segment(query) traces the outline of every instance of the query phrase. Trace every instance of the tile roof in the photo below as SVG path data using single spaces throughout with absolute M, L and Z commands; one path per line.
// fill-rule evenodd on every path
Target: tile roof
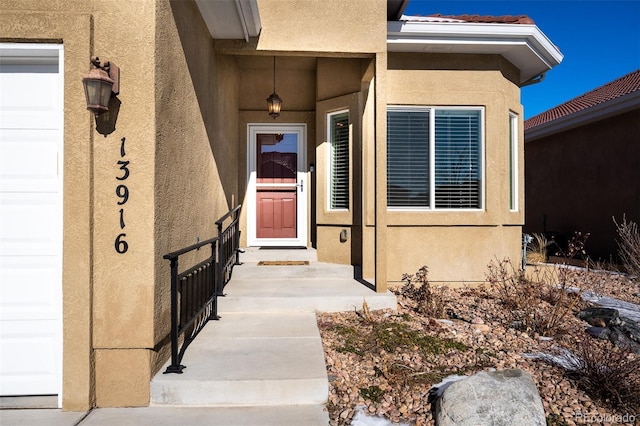
M 452 15 L 432 14 L 425 16 L 409 16 L 403 15 L 400 20 L 405 20 L 409 21 L 416 20 L 427 20 L 430 22 L 456 22 L 479 23 L 494 23 L 517 24 L 526 24 L 533 25 L 534 21 L 526 15 L 518 15 L 514 16 L 510 15 L 496 16 L 483 16 L 475 14 L 471 15 L 466 14 L 460 15 Z
M 602 86 L 528 119 L 524 123 L 524 129 L 526 130 L 555 120 L 595 106 L 628 94 L 640 89 L 640 69 L 639 69 L 628 74 Z

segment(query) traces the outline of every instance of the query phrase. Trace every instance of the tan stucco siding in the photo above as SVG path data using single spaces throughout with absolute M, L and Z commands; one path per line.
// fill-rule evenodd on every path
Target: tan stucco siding
M 257 46 L 258 50 L 292 51 L 373 53 L 386 50 L 386 0 L 356 0 L 349 3 L 347 8 L 342 0 L 259 0 L 258 5 L 262 27 Z
M 2 4 L 4 9 L 0 16 L 0 37 L 3 41 L 60 42 L 64 44 L 64 150 L 63 227 L 64 231 L 63 276 L 63 408 L 70 410 L 84 410 L 93 405 L 93 389 L 95 385 L 91 366 L 93 359 L 91 335 L 92 284 L 92 242 L 91 238 L 92 210 L 91 166 L 92 158 L 90 124 L 91 117 L 87 111 L 81 84 L 82 77 L 88 70 L 91 34 L 91 14 L 82 12 L 56 15 L 56 19 L 51 19 L 51 14 L 39 11 L 42 7 L 41 2 L 11 2 Z M 33 11 L 13 12 L 9 9 L 25 9 Z
M 239 147 L 237 124 L 239 80 L 234 58 L 215 55 L 212 40 L 193 2 L 162 2 L 157 5 L 155 104 L 157 113 L 155 209 L 156 213 L 154 220 L 156 244 L 154 259 L 156 275 L 155 285 L 154 338 L 153 347 L 160 352 L 152 357 L 152 373 L 156 372 L 167 359 L 170 328 L 170 276 L 169 261 L 162 259 L 163 255 L 217 235 L 215 221 L 239 202 L 237 169 L 246 167 L 238 163 Z M 210 248 L 206 247 L 192 255 L 186 255 L 180 258 L 181 271 L 211 254 Z
M 165 347 L 163 339 L 168 332 L 168 267 L 159 257 L 166 252 L 193 243 L 196 236 L 207 238 L 212 236 L 215 219 L 227 211 L 237 193 L 236 145 L 228 143 L 237 137 L 237 88 L 234 63 L 227 59 L 216 61 L 210 38 L 192 3 L 159 1 L 145 0 L 133 2 L 88 1 L 4 1 L 0 22 L 2 41 L 61 42 L 64 46 L 64 152 L 63 353 L 63 409 L 84 411 L 92 406 L 148 405 L 150 376 L 164 360 L 166 351 L 157 357 L 155 351 Z M 121 73 L 120 109 L 114 132 L 105 137 L 95 132 L 92 115 L 86 110 L 81 80 L 88 69 L 91 54 L 119 65 Z M 129 249 L 124 255 L 116 253 L 113 242 L 119 233 L 125 233 Z M 115 190 L 118 184 L 126 184 L 130 195 L 126 204 L 118 207 Z M 123 175 L 117 161 L 129 161 L 130 176 L 124 182 L 115 178 Z M 119 209 L 123 207 L 126 226 L 120 229 Z M 214 91 L 210 79 L 224 87 L 222 94 Z M 121 138 L 125 138 L 125 158 L 120 155 Z M 214 151 L 224 165 L 220 168 L 213 160 Z M 185 53 L 181 38 L 188 38 L 189 47 Z
M 430 267 L 432 278 L 441 281 L 480 281 L 484 279 L 484 269 L 491 258 L 508 256 L 518 262 L 521 237 L 520 231 L 523 220 L 523 167 L 519 169 L 519 212 L 510 212 L 509 159 L 509 113 L 513 112 L 522 117 L 518 86 L 504 76 L 512 71 L 503 61 L 492 57 L 479 57 L 443 58 L 439 56 L 412 59 L 405 55 L 394 55 L 389 59 L 391 69 L 387 72 L 387 105 L 426 106 L 459 106 L 482 107 L 484 112 L 484 207 L 477 211 L 407 211 L 387 210 L 386 215 L 387 231 L 386 235 L 387 281 L 397 281 L 403 273 L 414 273 L 423 263 Z M 414 69 L 429 63 L 428 59 L 443 59 L 449 66 L 432 62 L 427 70 Z M 523 147 L 519 142 L 519 164 L 523 165 Z M 400 71 L 399 66 L 407 68 Z
M 387 227 L 387 244 L 386 248 L 388 267 L 388 282 L 399 282 L 404 273 L 414 274 L 421 266 L 426 265 L 429 270 L 428 279 L 434 283 L 454 285 L 471 284 L 485 282 L 488 262 L 509 257 L 517 265 L 520 260 L 520 248 L 521 228 L 516 226 L 493 227 L 483 226 L 453 226 L 449 227 Z

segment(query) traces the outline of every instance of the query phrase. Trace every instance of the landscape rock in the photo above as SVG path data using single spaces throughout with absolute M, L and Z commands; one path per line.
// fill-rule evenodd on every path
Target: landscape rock
M 576 316 L 593 326 L 587 329 L 588 333 L 595 337 L 609 340 L 616 345 L 631 350 L 635 353 L 640 353 L 640 324 L 634 320 L 628 317 L 622 317 L 617 309 L 600 307 L 586 309 L 579 312 Z
M 481 372 L 469 377 L 450 384 L 436 401 L 434 410 L 435 424 L 439 426 L 458 425 L 517 425 L 546 425 L 545 413 L 540 396 L 530 374 L 520 369 L 509 369 L 487 372 Z

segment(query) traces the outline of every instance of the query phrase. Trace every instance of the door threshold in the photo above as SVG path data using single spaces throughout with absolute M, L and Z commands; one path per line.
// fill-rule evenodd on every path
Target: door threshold
M 261 246 L 260 245 L 259 250 L 305 250 L 308 248 L 305 246 Z

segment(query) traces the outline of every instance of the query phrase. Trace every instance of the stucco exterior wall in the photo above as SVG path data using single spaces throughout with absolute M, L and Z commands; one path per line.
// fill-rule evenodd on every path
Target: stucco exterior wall
M 562 243 L 576 231 L 592 233 L 585 246 L 588 255 L 595 259 L 608 260 L 617 253 L 616 229 L 612 216 L 620 223 L 624 214 L 627 220 L 640 221 L 640 128 L 640 108 L 632 111 L 576 128 L 531 141 L 527 141 L 525 148 L 527 166 L 526 175 L 526 197 L 527 207 L 525 231 L 531 233 L 548 233 L 557 234 Z
M 153 70 L 149 75 L 149 65 L 154 63 L 154 1 L 146 0 L 130 3 L 96 1 L 15 1 L 3 2 L 3 11 L 0 15 L 3 41 L 40 42 L 62 42 L 64 46 L 64 152 L 63 328 L 63 409 L 82 410 L 94 406 L 148 404 L 148 387 L 139 391 L 130 389 L 132 377 L 150 377 L 149 348 L 153 347 L 153 302 L 154 284 L 153 197 L 154 175 L 145 171 L 154 169 L 155 138 L 153 92 Z M 93 117 L 86 109 L 81 80 L 88 70 L 91 54 L 113 62 L 121 68 L 121 106 L 115 131 L 105 138 L 94 131 Z M 123 172 L 118 165 L 122 137 L 126 139 L 126 156 L 131 174 L 126 181 L 130 196 L 125 206 L 126 231 L 120 228 L 118 198 L 114 191 Z M 124 255 L 114 251 L 114 238 L 125 231 L 129 249 Z
M 161 255 L 214 235 L 214 221 L 238 201 L 238 118 L 239 80 L 234 58 L 216 56 L 210 36 L 193 2 L 143 0 L 132 2 L 54 0 L 46 3 L 28 0 L 3 2 L 0 23 L 2 41 L 64 43 L 64 151 L 63 356 L 63 409 L 83 411 L 93 406 L 148 405 L 150 379 L 166 359 L 169 328 L 169 267 Z M 105 137 L 95 132 L 93 116 L 86 110 L 81 80 L 88 69 L 91 54 L 117 64 L 121 71 L 120 109 L 114 132 Z M 114 248 L 114 239 L 123 232 L 129 251 L 120 255 Z M 115 192 L 118 184 L 126 184 L 130 196 L 123 206 Z M 126 159 L 130 173 L 126 180 L 117 180 L 125 174 L 117 162 Z M 124 229 L 120 224 L 119 208 L 123 208 Z M 126 155 L 120 153 L 123 137 Z
M 317 161 L 316 188 L 317 252 L 319 261 L 361 266 L 362 262 L 362 171 L 363 167 L 362 148 L 362 124 L 363 96 L 361 92 L 362 80 L 370 59 L 318 58 L 317 144 L 315 148 Z M 338 111 L 348 111 L 350 127 L 349 156 L 349 191 L 350 205 L 348 210 L 343 211 L 331 210 L 328 205 L 329 181 L 329 137 L 327 133 L 327 115 Z
M 156 211 L 154 222 L 156 242 L 154 261 L 156 274 L 155 286 L 154 323 L 152 373 L 157 371 L 168 358 L 170 325 L 170 275 L 169 262 L 161 258 L 164 254 L 216 236 L 215 221 L 238 203 L 238 188 L 236 178 L 236 168 L 238 164 L 237 135 L 238 87 L 237 68 L 232 58 L 216 55 L 211 38 L 194 3 L 181 1 L 159 1 L 157 5 L 156 34 L 156 78 L 155 85 L 156 129 L 155 207 Z M 210 249 L 206 247 L 198 252 L 180 258 L 181 268 L 185 269 L 210 255 Z
M 258 7 L 263 27 L 257 45 L 257 50 L 330 52 L 355 53 L 372 53 L 386 50 L 386 0 L 355 0 L 350 2 L 347 8 L 342 0 L 258 0 Z
M 489 262 L 508 257 L 518 265 L 520 261 L 520 252 L 521 228 L 517 226 L 462 226 L 440 227 L 391 227 L 387 228 L 388 278 L 389 283 L 399 283 L 404 273 L 415 274 L 421 266 L 426 265 L 429 271 L 429 281 L 438 285 L 446 284 L 455 286 L 467 284 L 476 284 L 484 282 Z
M 65 242 L 63 256 L 63 344 L 64 348 L 63 369 L 63 406 L 70 410 L 83 410 L 93 405 L 95 382 L 91 365 L 94 360 L 92 348 L 91 318 L 92 312 L 92 246 L 91 229 L 93 220 L 91 179 L 92 173 L 92 141 L 94 137 L 90 129 L 92 119 L 87 111 L 81 84 L 82 76 L 87 72 L 89 65 L 92 17 L 88 9 L 81 9 L 75 13 L 57 14 L 57 19 L 51 19 L 51 13 L 43 8 L 41 2 L 10 1 L 3 3 L 3 11 L 0 15 L 0 37 L 2 41 L 55 42 L 64 42 L 64 140 L 64 210 L 63 225 Z M 46 6 L 54 10 L 60 10 L 62 2 L 51 2 Z
M 521 130 L 522 116 L 519 89 L 512 79 L 515 75 L 513 67 L 501 58 L 483 55 L 461 55 L 457 56 L 392 54 L 389 58 L 389 70 L 387 74 L 386 97 L 388 105 L 461 106 L 479 106 L 484 108 L 484 208 L 480 211 L 386 211 L 387 230 L 385 250 L 388 264 L 386 277 L 389 282 L 398 281 L 403 273 L 414 273 L 423 265 L 430 267 L 430 279 L 443 282 L 482 281 L 486 265 L 491 258 L 508 256 L 518 262 L 523 218 L 523 200 L 520 196 L 518 211 L 510 212 L 509 163 L 509 112 L 518 114 Z M 519 167 L 519 194 L 523 194 L 523 167 Z M 519 164 L 523 165 L 523 147 L 519 143 Z M 522 142 L 522 131 L 518 138 Z

